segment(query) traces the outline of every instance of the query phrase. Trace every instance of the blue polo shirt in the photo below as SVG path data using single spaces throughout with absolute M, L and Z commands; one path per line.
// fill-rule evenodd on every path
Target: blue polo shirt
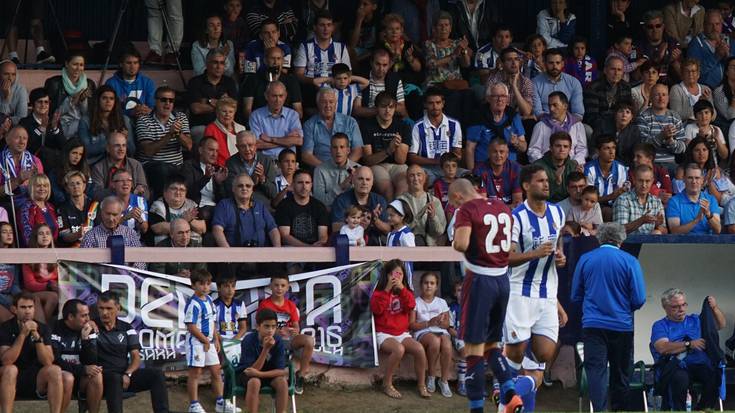
M 490 141 L 497 136 L 494 131 L 484 124 L 479 124 L 468 127 L 467 131 L 467 140 L 477 144 L 474 151 L 474 155 L 475 163 L 487 163 L 488 157 L 488 146 Z M 510 152 L 508 158 L 513 161 L 517 161 L 517 153 L 515 149 L 510 143 L 512 134 L 520 136 L 525 134 L 525 130 L 522 124 L 521 116 L 516 113 L 511 122 L 503 130 L 503 137 L 508 143 Z M 504 113 L 503 117 L 500 122 L 496 123 L 491 119 L 489 120 L 495 124 L 491 126 L 498 127 L 504 125 L 507 121 L 508 114 Z
M 218 225 L 223 228 L 226 239 L 231 247 L 239 247 L 250 241 L 257 241 L 258 246 L 270 246 L 270 239 L 267 234 L 273 229 L 277 228 L 274 220 L 271 214 L 263 204 L 253 199 L 253 206 L 247 210 L 236 208 L 235 202 L 232 198 L 227 198 L 222 200 L 216 205 L 212 221 L 213 226 Z M 237 242 L 236 230 L 237 222 L 236 209 L 240 219 L 240 243 Z
M 699 315 L 691 314 L 686 316 L 684 320 L 680 322 L 673 321 L 665 317 L 655 322 L 652 327 L 650 346 L 650 350 L 655 361 L 658 361 L 661 356 L 655 349 L 653 344 L 660 339 L 667 338 L 669 342 L 691 341 L 701 338 L 701 329 Z M 686 355 L 685 362 L 688 364 L 709 364 L 709 360 L 705 352 L 700 350 L 693 349 Z
M 695 219 L 700 209 L 699 202 L 693 202 L 687 197 L 686 192 L 680 192 L 670 199 L 666 208 L 666 218 L 680 218 L 680 225 L 687 224 Z M 703 217 L 692 229 L 689 234 L 712 234 L 712 230 L 708 224 L 706 218 Z M 721 211 L 717 201 L 713 196 L 706 192 L 701 192 L 699 199 L 703 198 L 708 200 L 710 205 L 710 213 L 719 215 Z
M 240 372 L 252 366 L 258 358 L 263 349 L 262 342 L 260 335 L 257 330 L 245 335 L 241 343 L 241 359 L 240 364 L 236 367 L 236 371 Z M 264 364 L 260 371 L 264 372 L 273 370 L 286 369 L 286 350 L 283 341 L 279 335 L 275 335 L 275 345 L 271 348 Z
M 350 116 L 344 115 L 336 112 L 332 129 L 328 129 L 326 124 L 318 114 L 313 116 L 305 122 L 303 127 L 304 135 L 302 152 L 312 152 L 317 158 L 323 162 L 328 162 L 331 158 L 330 147 L 331 141 L 331 137 L 338 132 L 345 133 L 348 137 L 350 141 L 350 148 L 355 148 L 364 146 L 360 130 L 356 120 Z

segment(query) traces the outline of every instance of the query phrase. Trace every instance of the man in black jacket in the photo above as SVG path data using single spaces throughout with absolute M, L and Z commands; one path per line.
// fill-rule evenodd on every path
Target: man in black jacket
M 369 84 L 355 100 L 352 116 L 362 118 L 370 118 L 377 115 L 377 108 L 375 103 L 375 99 L 380 92 L 387 91 L 396 101 L 396 107 L 395 112 L 402 118 L 408 117 L 405 101 L 405 95 L 404 86 L 398 75 L 390 70 L 391 66 L 391 61 L 389 53 L 384 49 L 378 48 L 372 53 L 371 64 L 371 70 L 369 74 Z
M 51 336 L 51 344 L 53 349 L 55 364 L 59 365 L 65 374 L 72 374 L 78 386 L 79 395 L 84 395 L 90 413 L 95 413 L 99 411 L 103 391 L 102 368 L 97 363 L 96 344 L 98 329 L 96 324 L 90 320 L 89 307 L 82 301 L 78 299 L 70 299 L 63 305 L 62 312 L 63 320 L 57 322 Z
M 187 197 L 196 203 L 199 209 L 199 218 L 204 220 L 209 224 L 213 213 L 213 209 L 217 202 L 226 197 L 226 193 L 224 184 L 228 175 L 227 167 L 220 167 L 216 164 L 219 148 L 219 143 L 212 136 L 206 136 L 198 143 L 198 159 L 193 159 L 185 162 L 180 172 L 184 177 L 186 181 L 187 193 Z

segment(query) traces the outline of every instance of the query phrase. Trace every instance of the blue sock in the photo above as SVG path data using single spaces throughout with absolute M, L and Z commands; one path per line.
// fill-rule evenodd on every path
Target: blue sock
M 466 358 L 467 364 L 467 374 L 466 378 L 467 396 L 471 413 L 480 413 L 484 411 L 484 398 L 485 376 L 485 367 L 484 358 L 480 356 L 469 356 Z
M 190 405 L 193 405 L 199 403 L 198 400 L 192 400 L 190 403 Z
M 524 412 L 533 412 L 535 405 L 536 388 L 534 378 L 527 376 L 519 376 L 515 384 L 515 391 L 522 399 L 524 407 Z
M 507 362 L 500 349 L 496 347 L 489 350 L 485 353 L 486 358 L 495 377 L 501 385 L 501 399 L 504 404 L 508 404 L 513 396 L 515 395 L 514 383 L 512 379 L 512 374 Z
M 222 396 L 220 396 L 216 398 L 216 404 L 224 404 L 224 400 Z

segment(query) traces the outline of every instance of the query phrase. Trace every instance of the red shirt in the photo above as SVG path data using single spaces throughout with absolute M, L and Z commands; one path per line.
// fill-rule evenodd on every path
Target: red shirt
M 371 311 L 373 312 L 375 321 L 375 331 L 392 335 L 397 336 L 407 332 L 409 327 L 409 315 L 416 305 L 413 293 L 407 288 L 403 288 L 398 295 L 381 290 L 375 290 L 372 295 L 370 302 Z
M 464 254 L 467 262 L 471 265 L 490 269 L 488 275 L 502 275 L 503 271 L 507 271 L 509 263 L 509 254 L 511 239 L 512 223 L 511 212 L 508 206 L 500 199 L 491 198 L 489 199 L 476 199 L 463 203 L 456 214 L 455 229 L 462 227 L 471 227 L 470 243 Z M 474 268 L 469 268 L 474 272 L 485 272 Z
M 273 310 L 277 315 L 277 325 L 279 329 L 289 325 L 295 328 L 299 328 L 299 312 L 295 304 L 290 299 L 284 299 L 283 305 L 279 306 L 272 301 L 272 296 L 260 301 L 258 308 L 260 310 L 265 308 Z

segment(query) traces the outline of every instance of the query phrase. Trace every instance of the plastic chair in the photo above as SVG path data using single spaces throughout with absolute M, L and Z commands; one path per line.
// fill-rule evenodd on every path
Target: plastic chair
M 244 397 L 246 392 L 245 388 L 238 384 L 237 379 L 237 374 L 232 363 L 227 363 L 223 366 L 224 380 L 224 398 L 228 399 L 232 399 L 233 405 L 236 405 L 236 397 L 240 396 Z M 292 360 L 289 357 L 288 366 L 288 393 L 291 403 L 291 409 L 292 413 L 296 413 L 295 384 L 295 372 Z M 276 391 L 270 386 L 261 386 L 259 394 L 271 395 L 273 402 L 273 411 L 276 412 L 275 399 Z
M 638 361 L 631 367 L 630 376 L 629 390 L 634 391 L 641 391 L 644 408 L 644 412 L 648 412 L 648 407 L 645 376 L 646 376 L 646 364 L 642 361 Z M 589 384 L 585 369 L 584 356 L 584 345 L 581 341 L 576 344 L 576 352 L 580 360 L 579 385 L 578 412 L 582 412 L 583 399 L 588 396 L 589 388 Z M 592 413 L 595 411 L 590 400 L 589 403 L 589 412 Z M 609 378 L 609 369 L 608 376 Z

